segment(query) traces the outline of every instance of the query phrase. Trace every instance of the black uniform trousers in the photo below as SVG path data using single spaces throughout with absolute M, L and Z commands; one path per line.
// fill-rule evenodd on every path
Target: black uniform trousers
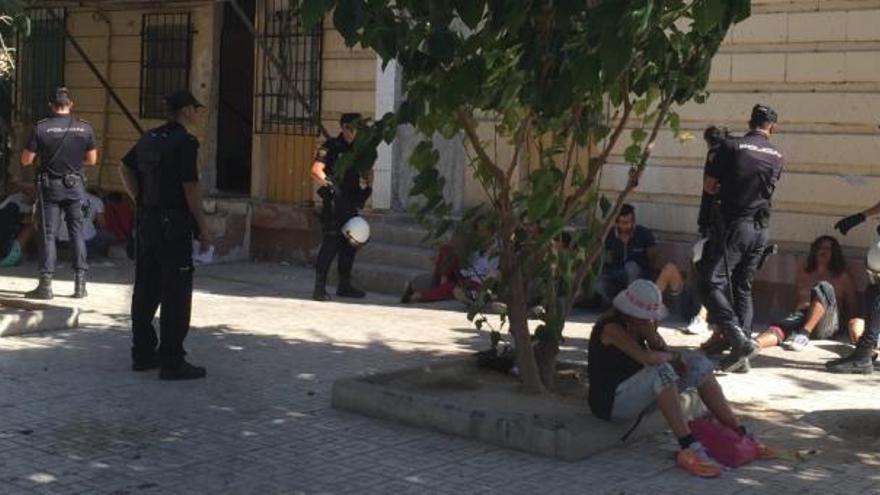
M 193 223 L 190 211 L 176 210 L 145 209 L 138 212 L 136 236 L 136 268 L 131 310 L 133 338 L 132 356 L 135 361 L 149 359 L 157 349 L 161 365 L 165 367 L 175 367 L 182 362 L 185 354 L 183 343 L 190 326 L 193 279 L 192 247 L 193 233 Z M 154 315 L 161 304 L 159 339 L 153 326 Z
M 711 320 L 725 331 L 737 327 L 743 330 L 747 338 L 750 334 L 754 315 L 752 288 L 753 278 L 768 240 L 768 229 L 759 222 L 752 219 L 743 219 L 729 223 L 723 235 L 714 236 L 708 242 L 710 246 L 701 263 L 705 301 Z M 728 284 L 728 269 L 730 273 L 730 279 Z
M 340 231 L 347 221 L 357 215 L 357 209 L 342 196 L 328 197 L 324 196 L 322 200 L 321 220 L 322 234 L 322 239 L 316 262 L 316 273 L 319 280 L 325 280 L 333 260 L 338 256 L 337 268 L 341 282 L 348 283 L 350 280 L 356 253 L 356 249 L 344 236 Z
M 876 348 L 880 339 L 880 285 L 873 281 L 865 290 L 865 307 L 868 312 L 868 319 L 866 328 L 863 334 L 857 343 L 857 346 L 872 350 Z
M 55 271 L 57 260 L 56 234 L 60 224 L 62 211 L 63 211 L 71 245 L 73 250 L 73 268 L 77 271 L 84 271 L 88 269 L 85 240 L 82 233 L 84 217 L 83 206 L 85 201 L 85 187 L 81 178 L 77 176 L 69 176 L 74 178 L 68 180 L 69 185 L 65 185 L 63 179 L 46 177 L 36 185 L 39 189 L 38 204 L 36 213 L 38 222 L 40 226 L 40 274 L 52 275 Z

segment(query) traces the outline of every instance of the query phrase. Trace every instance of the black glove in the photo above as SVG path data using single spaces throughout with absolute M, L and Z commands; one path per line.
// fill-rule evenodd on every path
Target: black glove
M 862 213 L 858 213 L 844 218 L 840 220 L 835 224 L 834 228 L 839 231 L 843 235 L 847 235 L 848 231 L 862 223 L 866 220 L 866 216 Z
M 318 194 L 322 199 L 327 200 L 331 200 L 335 197 L 337 192 L 335 184 L 331 180 L 326 180 L 325 185 L 321 186 L 318 190 Z

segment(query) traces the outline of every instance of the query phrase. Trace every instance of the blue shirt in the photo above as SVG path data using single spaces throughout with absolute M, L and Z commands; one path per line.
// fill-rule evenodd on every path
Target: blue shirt
M 622 269 L 626 263 L 632 261 L 638 264 L 646 274 L 650 272 L 650 263 L 648 257 L 648 250 L 656 245 L 656 243 L 653 233 L 647 228 L 640 225 L 636 225 L 629 241 L 625 243 L 617 237 L 617 232 L 616 228 L 612 230 L 606 238 L 605 243 L 605 270 L 613 270 Z

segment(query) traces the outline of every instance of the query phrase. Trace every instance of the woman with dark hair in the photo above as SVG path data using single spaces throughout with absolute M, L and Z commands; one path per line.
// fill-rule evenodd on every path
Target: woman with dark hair
M 796 283 L 797 293 L 797 305 L 795 311 L 783 320 L 771 326 L 755 340 L 763 348 L 779 345 L 788 350 L 799 351 L 809 345 L 810 338 L 821 339 L 829 338 L 838 333 L 841 309 L 844 316 L 849 317 L 848 324 L 851 339 L 861 333 L 857 327 L 862 325 L 860 320 L 855 318 L 858 314 L 857 301 L 853 282 L 846 270 L 846 264 L 840 244 L 833 236 L 823 235 L 813 241 L 803 270 L 799 271 Z

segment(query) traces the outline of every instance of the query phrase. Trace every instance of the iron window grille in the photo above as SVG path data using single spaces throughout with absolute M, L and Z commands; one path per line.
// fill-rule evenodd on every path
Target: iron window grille
M 27 13 L 31 26 L 29 35 L 19 34 L 16 41 L 18 60 L 15 94 L 18 100 L 15 106 L 20 121 L 28 124 L 36 122 L 48 115 L 48 101 L 56 88 L 64 84 L 65 48 L 65 36 L 56 19 L 48 9 L 29 9 Z M 66 22 L 66 10 L 58 7 L 53 12 L 61 22 Z
M 258 80 L 256 95 L 258 103 L 257 133 L 317 135 L 319 130 L 313 115 L 295 94 L 294 87 L 308 104 L 309 109 L 317 115 L 321 116 L 321 85 L 323 28 L 320 24 L 309 30 L 303 25 L 298 3 L 288 0 L 268 0 L 261 21 L 261 34 L 268 48 L 279 60 L 287 78 L 283 77 L 267 53 L 261 51 L 260 60 L 261 76 Z
M 140 106 L 140 117 L 161 119 L 167 117 L 164 97 L 171 92 L 183 89 L 189 89 L 191 68 L 193 33 L 190 13 L 165 13 L 161 14 L 144 14 L 142 20 L 141 43 Z

